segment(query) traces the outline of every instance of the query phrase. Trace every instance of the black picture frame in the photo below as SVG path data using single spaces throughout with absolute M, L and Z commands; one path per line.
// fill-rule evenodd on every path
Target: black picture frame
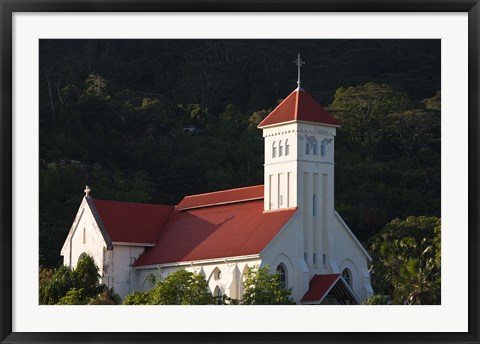
M 478 209 L 479 181 L 478 159 L 479 115 L 479 30 L 480 5 L 478 0 L 423 0 L 419 1 L 355 0 L 229 0 L 150 0 L 134 1 L 116 0 L 93 1 L 42 0 L 34 1 L 12 0 L 0 0 L 1 21 L 0 60 L 1 145 L 0 212 L 1 225 L 0 233 L 0 343 L 76 342 L 105 343 L 229 342 L 324 342 L 345 343 L 368 342 L 443 343 L 479 343 L 479 282 L 480 278 L 479 255 L 479 213 Z M 180 11 L 219 12 L 257 11 L 262 12 L 446 12 L 468 12 L 468 126 L 469 164 L 468 181 L 469 185 L 468 252 L 469 261 L 468 274 L 461 283 L 468 283 L 468 332 L 462 333 L 268 333 L 164 333 L 29 333 L 12 332 L 12 174 L 12 17 L 15 12 L 158 12 Z

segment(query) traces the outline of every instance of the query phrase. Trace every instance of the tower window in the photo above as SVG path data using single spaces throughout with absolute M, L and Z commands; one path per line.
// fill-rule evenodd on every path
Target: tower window
M 285 155 L 288 156 L 289 154 L 289 147 L 288 138 L 285 142 Z
M 323 264 L 326 265 L 327 263 L 327 258 L 326 254 L 323 254 L 322 256 Z
M 310 145 L 307 141 L 306 146 L 306 154 L 309 155 L 310 153 Z
M 280 141 L 279 144 L 279 156 L 282 156 L 283 154 L 283 150 L 282 141 Z
M 284 264 L 282 263 L 277 266 L 276 271 L 278 273 L 281 286 L 283 289 L 287 288 L 287 270 Z
M 83 228 L 83 244 L 87 243 L 86 242 L 86 228 Z
M 313 155 L 318 155 L 318 151 L 317 144 L 316 142 L 314 143 L 313 144 Z
M 322 141 L 321 143 L 320 152 L 321 150 L 321 155 L 322 157 L 325 156 L 326 147 L 325 142 L 326 141 Z
M 317 265 L 317 258 L 316 253 L 313 253 L 313 264 L 316 265 Z
M 308 263 L 307 258 L 307 252 L 304 252 L 304 260 L 307 264 Z
M 315 216 L 316 216 L 316 194 L 313 194 L 312 201 L 312 215 Z
M 274 140 L 272 147 L 272 157 L 275 158 L 276 156 L 276 147 L 275 142 Z
M 350 270 L 347 268 L 345 268 L 342 273 L 342 276 L 349 286 L 352 287 L 352 279 Z

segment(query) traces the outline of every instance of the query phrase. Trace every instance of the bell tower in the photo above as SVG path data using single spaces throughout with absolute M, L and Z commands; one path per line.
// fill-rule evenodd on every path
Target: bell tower
M 333 233 L 334 195 L 334 140 L 338 123 L 336 119 L 326 112 L 316 100 L 301 88 L 299 76 L 298 81 L 298 87 L 279 104 L 258 126 L 263 132 L 265 148 L 264 181 L 264 211 L 272 211 L 295 207 L 299 208 L 302 218 L 302 233 L 304 250 L 303 255 L 308 266 L 322 270 L 327 269 L 327 263 L 329 259 L 329 252 L 333 252 Z M 299 56 L 297 61 L 300 67 L 301 61 Z

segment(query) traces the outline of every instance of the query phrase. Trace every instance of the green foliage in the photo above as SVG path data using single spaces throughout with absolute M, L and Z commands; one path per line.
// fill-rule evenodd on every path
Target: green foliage
M 77 265 L 73 272 L 75 280 L 77 285 L 87 289 L 97 285 L 100 276 L 98 273 L 98 268 L 95 263 L 92 256 L 86 254 L 82 254 L 79 258 Z
M 379 294 L 390 295 L 394 304 L 441 304 L 441 267 L 440 236 L 441 228 L 440 219 L 435 217 L 415 217 L 411 216 L 404 220 L 396 219 L 387 224 L 378 234 L 374 236 L 370 248 L 370 252 L 373 259 L 372 280 L 373 289 Z
M 295 303 L 290 297 L 291 293 L 291 289 L 286 289 L 282 287 L 279 273 L 271 274 L 268 266 L 261 268 L 249 268 L 248 270 L 247 277 L 243 283 L 245 292 L 241 301 L 241 304 L 248 305 L 277 305 L 281 304 L 286 305 Z
M 107 89 L 107 81 L 99 75 L 94 73 L 91 73 L 87 78 L 85 81 L 86 85 L 85 93 L 99 98 L 105 98 L 107 95 L 106 91 Z
M 157 305 L 204 305 L 213 304 L 213 299 L 204 276 L 200 274 L 181 269 L 172 273 L 166 278 L 162 280 L 156 281 L 154 288 L 147 292 L 135 292 L 127 296 L 124 302 L 127 305 L 140 305 L 144 304 Z
M 126 296 L 125 300 L 123 302 L 124 305 L 146 305 L 153 304 L 150 297 L 151 293 L 149 292 L 144 292 L 134 291 L 134 292 Z
M 262 132 L 255 127 L 295 86 L 296 67 L 290 62 L 299 50 L 307 63 L 302 69 L 304 88 L 322 104 L 341 120 L 335 143 L 336 168 L 335 205 L 359 239 L 366 241 L 394 218 L 415 215 L 440 216 L 440 59 L 440 42 L 436 40 L 156 40 L 41 40 L 40 48 L 40 266 L 53 268 L 61 264 L 60 250 L 70 228 L 85 185 L 90 185 L 94 198 L 175 205 L 185 195 L 263 183 L 264 150 Z
M 435 111 L 440 112 L 441 110 L 441 91 L 437 91 L 433 97 L 423 100 L 423 102 L 425 106 L 426 109 Z
M 395 111 L 403 111 L 410 108 L 412 104 L 406 93 L 397 91 L 392 86 L 370 82 L 360 86 L 345 88 L 341 87 L 335 92 L 334 100 L 329 108 L 336 116 L 342 125 L 342 129 L 343 135 L 346 135 L 350 144 L 361 146 L 363 154 L 372 159 L 377 157 L 385 134 L 384 130 L 386 122 L 388 123 L 387 115 Z
M 82 288 L 79 289 L 73 288 L 68 291 L 66 295 L 61 298 L 57 304 L 60 305 L 83 305 L 87 304 L 87 298 L 85 292 L 86 291 Z
M 70 289 L 75 288 L 76 282 L 72 269 L 66 266 L 62 266 L 57 269 L 51 270 L 40 268 L 39 293 L 39 304 L 57 304 L 61 298 L 67 294 Z
M 374 295 L 370 297 L 362 302 L 363 305 L 385 305 L 389 304 L 389 300 L 388 296 L 382 295 Z
M 41 268 L 39 275 L 39 303 L 51 305 L 55 304 L 66 305 L 71 305 L 78 304 L 82 305 L 91 304 L 121 304 L 121 299 L 114 291 L 103 284 L 99 284 L 99 278 L 98 269 L 92 257 L 83 253 L 79 258 L 76 269 L 65 266 L 61 266 L 56 269 L 51 269 Z

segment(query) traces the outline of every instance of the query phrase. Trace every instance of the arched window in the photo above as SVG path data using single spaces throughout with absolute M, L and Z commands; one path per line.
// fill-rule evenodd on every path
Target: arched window
M 213 295 L 215 299 L 215 303 L 218 305 L 221 305 L 223 297 L 220 289 L 217 285 L 214 291 Z
M 347 268 L 345 268 L 342 273 L 342 276 L 349 286 L 352 287 L 352 278 L 350 270 Z
M 275 158 L 276 156 L 276 144 L 274 140 L 272 147 L 272 157 Z
M 310 153 L 310 145 L 307 141 L 306 146 L 306 154 L 309 155 Z
M 213 273 L 213 276 L 214 280 L 218 280 L 222 278 L 222 274 L 221 270 L 217 268 L 216 267 Z
M 321 143 L 320 152 L 321 150 L 321 155 L 322 157 L 325 156 L 326 146 L 325 141 L 322 141 Z
M 288 156 L 289 154 L 289 147 L 288 138 L 285 142 L 285 156 Z
M 279 142 L 279 156 L 282 156 L 283 154 L 283 147 L 281 139 Z
M 280 283 L 282 288 L 287 288 L 287 270 L 284 264 L 282 263 L 277 266 L 276 271 L 279 275 L 279 277 Z
M 313 155 L 318 155 L 318 153 L 317 142 L 315 142 L 312 144 L 313 148 Z

